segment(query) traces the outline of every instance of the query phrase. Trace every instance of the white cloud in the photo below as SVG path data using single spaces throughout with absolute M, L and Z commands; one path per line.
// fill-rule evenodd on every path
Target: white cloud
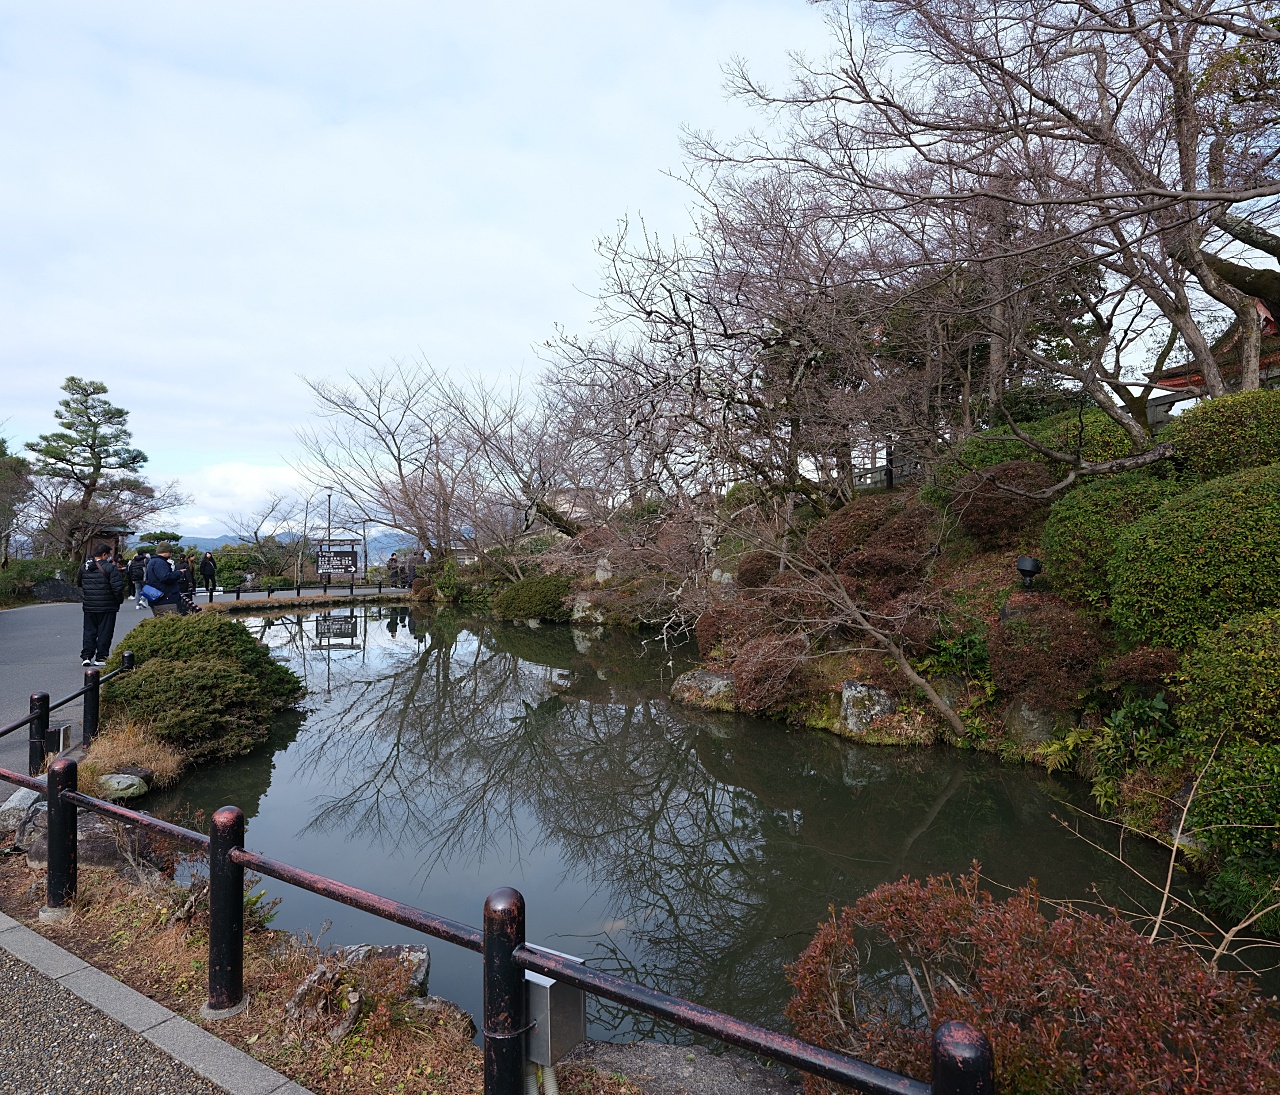
M 106 380 L 116 401 L 133 410 L 133 427 L 158 479 L 177 474 L 198 499 L 189 521 L 225 512 L 213 468 L 283 466 L 310 401 L 297 374 L 330 375 L 423 353 L 444 369 L 504 375 L 538 368 L 531 348 L 560 322 L 579 330 L 589 322 L 596 265 L 591 243 L 625 213 L 640 211 L 665 232 L 681 231 L 687 194 L 662 172 L 680 166 L 679 125 L 739 131 L 752 117 L 722 97 L 720 65 L 738 53 L 778 77 L 789 48 L 822 49 L 821 16 L 801 0 L 641 0 L 625 5 L 556 0 L 491 3 L 130 4 L 56 3 L 7 8 L 0 16 L 0 233 L 0 359 L 4 373 L 3 431 L 21 441 L 49 428 L 58 385 L 70 373 Z

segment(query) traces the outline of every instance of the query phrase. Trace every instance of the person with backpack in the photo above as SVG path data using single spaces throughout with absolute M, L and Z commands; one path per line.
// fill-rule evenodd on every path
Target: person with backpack
M 204 583 L 206 593 L 212 594 L 216 587 L 217 564 L 211 551 L 207 551 L 200 563 L 199 571 Z
M 144 607 L 145 599 L 142 593 L 142 587 L 145 581 L 145 574 L 149 557 L 145 551 L 139 549 L 129 563 L 127 574 L 136 595 L 135 608 L 140 610 Z
M 83 626 L 81 660 L 84 667 L 105 664 L 109 655 L 118 611 L 124 596 L 124 575 L 111 561 L 111 548 L 103 542 L 93 548 L 93 555 L 84 565 L 79 574 L 79 584 L 83 592 Z
M 180 614 L 186 615 L 190 610 L 183 597 L 185 581 L 171 560 L 172 548 L 169 544 L 162 544 L 157 547 L 155 556 L 148 562 L 145 573 L 144 590 L 152 607 L 169 604 L 176 606 Z

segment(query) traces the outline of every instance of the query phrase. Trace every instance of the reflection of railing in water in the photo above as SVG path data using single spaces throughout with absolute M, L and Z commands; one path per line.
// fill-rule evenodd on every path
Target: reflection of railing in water
M 243 881 L 246 868 L 484 955 L 484 1046 L 486 1095 L 515 1095 L 523 1089 L 525 1014 L 523 971 L 542 974 L 608 1000 L 860 1091 L 917 1095 L 975 1095 L 993 1092 L 991 1048 L 985 1036 L 966 1023 L 943 1023 L 934 1034 L 932 1084 L 925 1084 L 549 953 L 525 946 L 524 899 L 517 891 L 503 887 L 490 895 L 485 905 L 483 931 L 245 850 L 243 812 L 227 805 L 214 813 L 210 837 L 78 792 L 76 761 L 63 757 L 51 763 L 46 782 L 0 768 L 0 779 L 44 793 L 48 806 L 47 908 L 66 910 L 76 896 L 77 813 L 84 808 L 208 853 L 210 875 L 209 997 L 205 1015 L 213 1019 L 239 1010 L 243 1000 Z M 86 688 L 41 710 L 57 707 L 90 690 Z M 6 729 L 39 722 L 37 712 Z

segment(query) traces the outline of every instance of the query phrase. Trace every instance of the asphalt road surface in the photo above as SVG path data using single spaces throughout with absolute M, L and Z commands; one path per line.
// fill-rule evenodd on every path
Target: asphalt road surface
M 81 664 L 82 609 L 79 604 L 56 603 L 0 610 L 0 726 L 28 713 L 31 692 L 46 691 L 54 701 L 82 687 L 84 669 Z M 26 771 L 28 748 L 25 728 L 0 739 L 0 767 Z M 135 610 L 130 600 L 118 612 L 114 642 L 119 642 L 139 621 L 152 615 L 147 609 Z M 78 733 L 82 705 L 78 700 L 53 713 L 50 723 L 71 722 Z

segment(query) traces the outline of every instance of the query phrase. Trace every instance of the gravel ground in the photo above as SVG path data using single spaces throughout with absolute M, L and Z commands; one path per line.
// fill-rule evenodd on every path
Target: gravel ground
M 207 1081 L 136 1034 L 96 1010 L 63 987 L 0 948 L 0 1095 L 225 1095 L 224 1089 Z

